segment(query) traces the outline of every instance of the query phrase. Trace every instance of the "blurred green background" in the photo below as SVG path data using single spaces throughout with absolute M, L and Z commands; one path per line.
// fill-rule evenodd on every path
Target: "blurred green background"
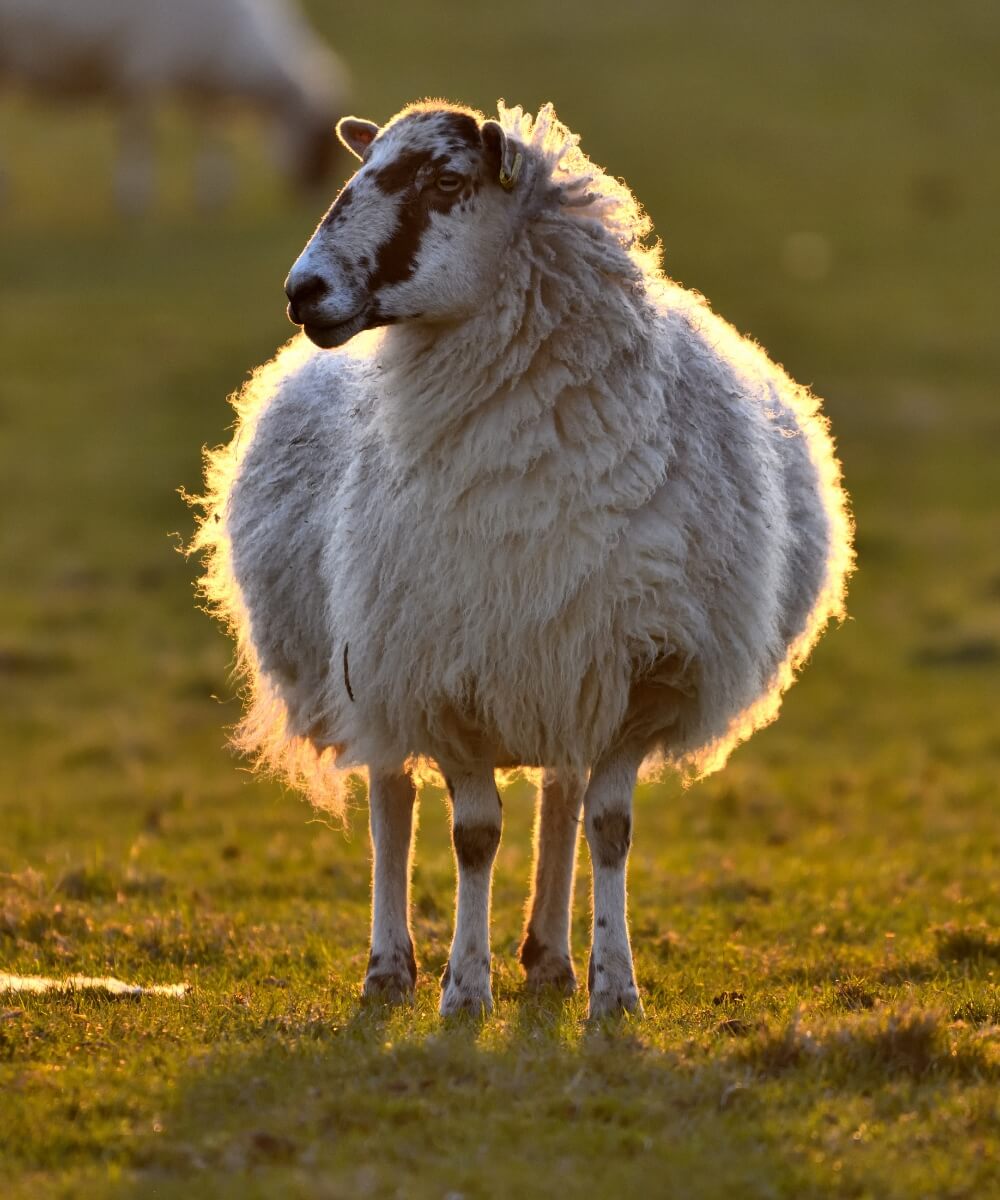
M 879 1003 L 915 996 L 950 1019 L 974 1001 L 984 1029 L 1000 1023 L 996 976 L 1000 650 L 1000 287 L 1000 8 L 983 0 L 819 4 L 577 3 L 327 5 L 313 0 L 311 17 L 353 69 L 356 114 L 381 121 L 418 96 L 441 95 L 491 111 L 498 96 L 533 109 L 550 98 L 591 157 L 626 179 L 651 213 L 670 271 L 826 399 L 857 514 L 859 559 L 846 625 L 829 633 L 775 725 L 739 751 L 725 773 L 685 793 L 670 783 L 641 792 L 632 891 L 639 971 L 652 1015 L 643 1036 L 662 1049 L 695 1042 L 724 1067 L 710 996 L 733 976 L 760 1019 L 811 1004 L 837 1012 L 835 983 L 854 971 Z M 240 775 L 222 743 L 235 714 L 228 642 L 194 604 L 194 565 L 175 552 L 192 527 L 177 488 L 200 489 L 200 447 L 224 440 L 231 417 L 225 397 L 289 335 L 281 282 L 324 207 L 288 201 L 266 161 L 257 125 L 242 117 L 230 127 L 239 162 L 238 194 L 229 210 L 206 219 L 191 201 L 192 129 L 180 110 L 161 112 L 158 202 L 149 219 L 123 223 L 110 203 L 115 124 L 100 108 L 44 109 L 15 94 L 0 99 L 0 146 L 11 186 L 0 220 L 0 879 L 6 888 L 0 966 L 195 979 L 203 989 L 180 1039 L 215 1040 L 207 1013 L 238 978 L 250 1009 L 241 1036 L 254 1045 L 254 981 L 279 972 L 269 957 L 306 945 L 292 989 L 352 1012 L 364 961 L 366 870 L 362 815 L 346 844 L 275 786 Z M 725 1134 L 785 1148 L 749 1174 L 713 1158 L 715 1100 L 707 1101 L 683 1162 L 708 1173 L 691 1195 L 714 1195 L 726 1180 L 743 1195 L 914 1194 L 982 1195 L 996 1177 L 996 1108 L 963 1109 L 945 1071 L 942 1092 L 920 1109 L 925 1148 L 915 1156 L 902 1124 L 882 1147 L 860 1150 L 840 1175 L 806 1150 L 823 1101 L 808 1079 L 779 1098 L 771 1136 L 761 1116 Z M 433 1026 L 434 975 L 447 953 L 450 864 L 442 806 L 426 803 L 416 883 L 423 1025 L 394 1035 L 422 1039 Z M 56 1144 L 30 1075 L 19 1075 L 23 1138 L 14 1160 L 41 1173 L 139 1161 L 98 1121 Z M 529 804 L 510 805 L 496 894 L 499 1020 L 519 1002 L 514 954 L 528 865 Z M 35 1001 L 8 1061 L 43 1061 L 68 1049 L 52 1001 Z M 135 1079 L 122 1069 L 123 1121 L 148 1122 Z M 957 1137 L 993 1148 L 954 1175 L 948 1152 Z M 942 953 L 941 930 L 978 930 L 966 955 Z M 358 1033 L 362 1075 L 381 1033 Z M 571 1080 L 579 1065 L 547 1064 L 546 1079 Z M 691 947 L 689 960 L 666 961 L 671 939 Z M 798 967 L 774 977 L 774 946 Z M 240 1086 L 209 1107 L 237 1112 Z M 587 934 L 581 878 L 576 949 Z M 466 1098 L 434 1117 L 460 1122 Z

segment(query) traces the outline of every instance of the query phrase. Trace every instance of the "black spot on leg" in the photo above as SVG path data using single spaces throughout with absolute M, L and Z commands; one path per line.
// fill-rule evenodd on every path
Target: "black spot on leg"
M 533 929 L 529 926 L 526 936 L 520 948 L 519 956 L 522 965 L 527 971 L 534 967 L 548 952 L 548 947 L 538 938 Z
M 414 948 L 411 940 L 405 949 L 406 963 L 412 983 L 415 987 L 417 976 L 417 966 L 415 958 Z
M 441 987 L 447 987 L 451 978 L 451 971 L 450 960 L 446 965 L 444 972 L 441 979 Z
M 472 870 L 481 869 L 492 863 L 499 845 L 501 833 L 499 825 L 486 824 L 472 825 L 456 824 L 453 829 L 453 840 L 458 861 L 461 868 Z
M 631 816 L 626 813 L 613 811 L 595 816 L 592 823 L 594 836 L 592 848 L 601 866 L 611 868 L 622 865 L 628 854 L 631 842 Z
M 368 962 L 368 970 L 369 972 L 380 965 L 381 959 L 381 955 L 371 951 Z
M 595 978 L 595 965 L 594 958 L 592 953 L 589 960 L 588 969 L 588 990 L 592 992 L 594 990 Z
M 604 929 L 607 927 L 607 920 L 605 916 L 601 916 L 597 918 L 596 923 L 597 928 Z

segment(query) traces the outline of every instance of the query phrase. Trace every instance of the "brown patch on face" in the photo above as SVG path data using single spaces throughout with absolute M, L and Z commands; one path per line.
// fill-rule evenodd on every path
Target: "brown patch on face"
M 369 286 L 374 295 L 385 286 L 406 282 L 415 273 L 423 236 L 429 226 L 433 212 L 446 213 L 461 202 L 464 188 L 448 194 L 434 187 L 433 176 L 447 163 L 447 157 L 424 151 L 414 151 L 402 154 L 379 169 L 374 176 L 377 186 L 387 194 L 407 193 L 400 209 L 396 228 L 388 240 L 377 248 L 375 265 L 370 277 Z M 429 178 L 422 187 L 418 176 Z

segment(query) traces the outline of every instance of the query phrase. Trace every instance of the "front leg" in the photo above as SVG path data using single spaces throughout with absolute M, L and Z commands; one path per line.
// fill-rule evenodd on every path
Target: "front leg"
M 570 930 L 575 865 L 585 780 L 571 773 L 545 770 L 536 814 L 534 883 L 520 954 L 529 989 L 537 991 L 550 986 L 568 995 L 576 989 L 576 978 L 571 959 Z
M 501 835 L 501 803 L 491 769 L 476 773 L 453 773 L 447 780 L 452 806 L 452 830 L 458 877 L 455 931 L 448 964 L 443 977 L 440 1010 L 442 1017 L 465 1011 L 478 1015 L 491 1012 L 493 1006 L 490 982 L 490 909 L 492 870 Z
M 363 992 L 366 998 L 380 997 L 396 1002 L 408 998 L 415 988 L 417 971 L 409 922 L 409 896 L 412 830 L 415 789 L 410 776 L 404 773 L 378 773 L 371 771 L 369 790 L 370 825 L 373 859 L 371 950 Z
M 588 975 L 590 997 L 589 1018 L 594 1019 L 624 1011 L 642 1013 L 636 985 L 627 925 L 626 868 L 632 829 L 632 796 L 643 755 L 630 749 L 620 749 L 613 752 L 594 768 L 584 800 L 585 831 L 591 855 L 593 875 L 593 942 Z

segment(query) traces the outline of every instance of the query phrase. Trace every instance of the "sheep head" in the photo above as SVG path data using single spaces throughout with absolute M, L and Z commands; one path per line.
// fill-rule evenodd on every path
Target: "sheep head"
M 338 123 L 338 134 L 345 147 L 361 160 L 361 165 L 339 194 L 287 276 L 288 315 L 317 346 L 338 347 L 362 330 L 405 321 L 455 321 L 473 314 L 494 290 L 516 219 L 518 192 L 523 191 L 521 147 L 496 122 L 455 106 L 429 103 L 406 109 L 384 127 L 349 116 Z

